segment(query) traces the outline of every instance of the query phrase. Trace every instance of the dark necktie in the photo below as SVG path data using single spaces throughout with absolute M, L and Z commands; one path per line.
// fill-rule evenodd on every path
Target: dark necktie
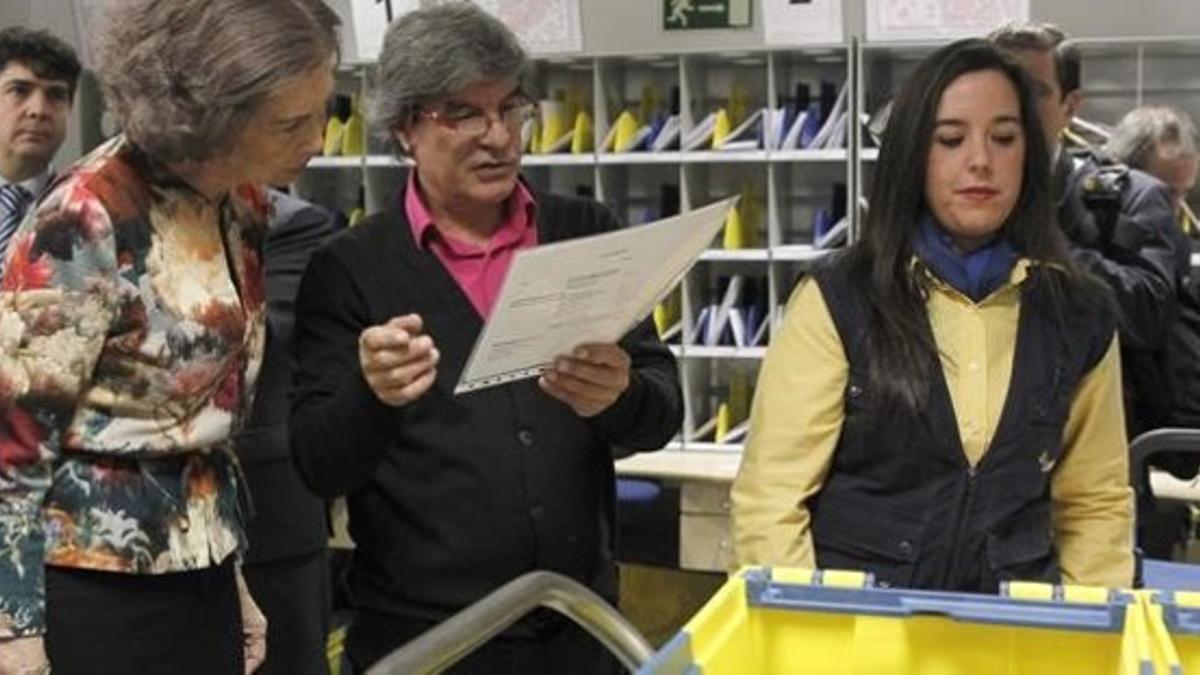
M 29 192 L 17 184 L 0 185 L 0 274 L 2 274 L 8 255 L 9 245 L 24 216 L 31 199 Z

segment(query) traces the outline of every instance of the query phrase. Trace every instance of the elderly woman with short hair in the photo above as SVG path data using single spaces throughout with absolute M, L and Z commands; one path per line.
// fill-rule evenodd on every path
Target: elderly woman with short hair
M 1194 236 L 1198 235 L 1195 219 L 1185 201 L 1187 195 L 1194 188 L 1200 168 L 1200 154 L 1197 150 L 1195 125 L 1185 112 L 1166 106 L 1141 106 L 1127 113 L 1113 130 L 1104 150 L 1121 162 L 1150 174 L 1164 182 L 1170 190 L 1177 209 L 1180 223 L 1184 230 Z
M 241 481 L 230 443 L 248 409 L 264 346 L 261 246 L 269 213 L 263 183 L 288 183 L 318 150 L 337 51 L 337 17 L 319 0 L 169 2 L 127 0 L 112 5 L 98 40 L 99 75 L 109 105 L 125 130 L 58 177 L 18 231 L 0 288 L 0 539 L 0 672 L 111 673 L 238 673 L 251 670 L 264 658 L 264 621 L 241 583 L 235 560 L 244 544 Z
M 614 447 L 629 451 L 661 448 L 680 427 L 682 408 L 675 361 L 645 320 L 616 344 L 583 344 L 536 380 L 521 380 L 455 397 L 453 389 L 517 250 L 619 227 L 613 215 L 597 202 L 543 192 L 519 179 L 520 127 L 530 112 L 524 83 L 529 61 L 507 27 L 469 3 L 455 3 L 410 13 L 391 25 L 385 38 L 373 106 L 373 123 L 415 165 L 402 189 L 382 210 L 314 254 L 297 297 L 297 387 L 290 424 L 293 452 L 302 476 L 318 495 L 348 495 L 350 527 L 357 545 L 350 582 L 360 605 L 346 645 L 352 662 L 361 669 L 518 575 L 540 568 L 563 573 L 616 601 Z M 571 623 L 538 613 L 466 658 L 455 672 L 510 673 L 611 673 L 615 664 L 596 640 Z

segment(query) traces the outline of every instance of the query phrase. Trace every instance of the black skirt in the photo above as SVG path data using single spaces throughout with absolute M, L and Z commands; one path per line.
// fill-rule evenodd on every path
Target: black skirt
M 47 624 L 46 649 L 55 675 L 95 675 L 141 673 L 194 675 L 242 675 L 243 669 L 241 613 L 232 558 L 218 566 L 201 570 L 153 575 L 117 573 L 47 566 L 46 571 Z

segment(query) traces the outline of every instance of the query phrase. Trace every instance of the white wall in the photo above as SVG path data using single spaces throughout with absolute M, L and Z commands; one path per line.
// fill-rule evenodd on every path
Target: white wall
M 28 22 L 31 8 L 29 0 L 0 0 L 0 26 L 7 26 L 24 24 Z

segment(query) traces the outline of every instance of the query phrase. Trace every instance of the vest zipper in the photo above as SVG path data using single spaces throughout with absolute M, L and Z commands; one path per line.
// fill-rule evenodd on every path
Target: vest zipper
M 950 562 L 943 581 L 943 589 L 952 590 L 956 588 L 959 564 L 961 557 L 961 548 L 967 524 L 970 507 L 973 500 L 975 480 L 977 473 L 977 467 L 968 464 L 966 468 L 967 478 L 966 486 L 960 501 L 954 532 L 954 537 L 951 542 L 951 553 Z

